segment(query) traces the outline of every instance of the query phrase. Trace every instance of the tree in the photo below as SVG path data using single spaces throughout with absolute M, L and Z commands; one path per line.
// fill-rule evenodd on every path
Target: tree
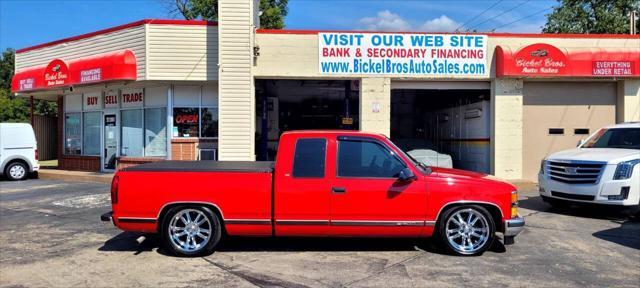
M 543 28 L 543 32 L 548 33 L 571 33 L 594 34 L 622 34 L 629 33 L 629 12 L 634 11 L 640 11 L 640 1 L 636 0 L 558 0 L 559 5 L 554 8 L 552 13 L 548 15 L 546 24 Z M 637 29 L 640 29 L 640 20 L 636 24 Z
M 200 19 L 204 20 L 217 21 L 218 17 L 218 0 L 169 0 L 171 4 L 170 12 L 179 14 L 187 20 Z M 262 12 L 260 16 L 260 25 L 262 28 L 273 29 L 280 29 L 284 28 L 284 19 L 288 12 L 287 8 L 288 0 L 260 0 L 260 11 Z
M 11 92 L 11 82 L 14 74 L 15 56 L 15 51 L 9 48 L 3 52 L 0 61 L 0 122 L 29 122 L 29 102 L 26 98 L 16 97 Z M 43 100 L 36 99 L 34 102 L 34 113 L 40 115 L 53 116 L 57 116 L 57 103 Z

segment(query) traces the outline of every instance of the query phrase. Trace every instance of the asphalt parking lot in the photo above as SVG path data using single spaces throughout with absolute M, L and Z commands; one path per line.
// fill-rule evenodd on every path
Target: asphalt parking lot
M 640 221 L 623 213 L 590 208 L 573 208 L 570 212 L 554 210 L 542 202 L 533 189 L 521 192 L 521 213 L 526 217 L 527 227 L 517 238 L 515 245 L 505 247 L 499 244 L 480 257 L 456 257 L 440 254 L 428 240 L 402 239 L 294 239 L 235 238 L 223 240 L 218 252 L 204 258 L 179 258 L 168 256 L 159 248 L 155 238 L 150 237 L 141 244 L 136 243 L 139 234 L 122 232 L 99 220 L 100 214 L 109 210 L 108 184 L 62 182 L 49 180 L 30 180 L 22 182 L 0 182 L 0 287 L 56 286 L 61 287 L 152 286 L 265 287 L 424 287 L 467 286 L 518 287 L 526 286 L 555 287 L 640 287 Z

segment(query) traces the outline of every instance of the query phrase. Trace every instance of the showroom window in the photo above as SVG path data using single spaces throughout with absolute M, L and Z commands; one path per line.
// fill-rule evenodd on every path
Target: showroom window
M 160 108 L 149 108 L 145 109 L 144 114 L 145 131 L 144 132 L 145 147 L 144 156 L 166 156 L 167 139 L 166 124 L 167 111 L 165 107 Z
M 218 138 L 218 95 L 217 86 L 174 86 L 173 130 L 172 135 L 176 138 L 196 137 L 207 138 Z
M 121 156 L 143 156 L 143 126 L 142 109 L 133 109 L 129 110 L 121 110 Z
M 66 155 L 80 155 L 81 153 L 81 118 L 81 113 L 65 113 L 65 128 L 64 151 Z
M 100 155 L 100 151 L 101 117 L 102 112 L 84 112 L 83 115 L 83 138 L 83 146 L 82 155 Z

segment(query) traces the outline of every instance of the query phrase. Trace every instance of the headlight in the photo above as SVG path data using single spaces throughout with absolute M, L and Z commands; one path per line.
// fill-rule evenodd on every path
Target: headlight
M 634 160 L 633 160 L 622 162 L 618 164 L 613 178 L 614 180 L 618 180 L 629 179 L 632 175 L 634 167 L 639 163 L 640 163 L 640 159 L 636 159 Z
M 517 190 L 511 192 L 511 218 L 515 218 L 518 214 L 517 210 L 518 204 L 518 192 Z
M 542 159 L 544 160 L 541 160 L 540 167 L 540 171 L 539 173 L 543 175 L 546 173 L 544 173 L 545 171 L 546 160 Z

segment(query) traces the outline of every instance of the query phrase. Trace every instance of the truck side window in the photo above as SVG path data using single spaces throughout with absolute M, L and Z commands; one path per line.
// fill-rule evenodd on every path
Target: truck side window
M 324 178 L 326 147 L 326 139 L 312 138 L 310 139 L 301 139 L 297 140 L 295 148 L 293 167 L 293 177 L 302 178 Z
M 337 173 L 339 177 L 363 177 L 386 178 L 394 178 L 398 177 L 399 173 L 405 166 L 400 160 L 392 155 L 390 151 L 378 143 L 366 141 L 350 140 L 340 140 L 338 150 L 338 162 Z

